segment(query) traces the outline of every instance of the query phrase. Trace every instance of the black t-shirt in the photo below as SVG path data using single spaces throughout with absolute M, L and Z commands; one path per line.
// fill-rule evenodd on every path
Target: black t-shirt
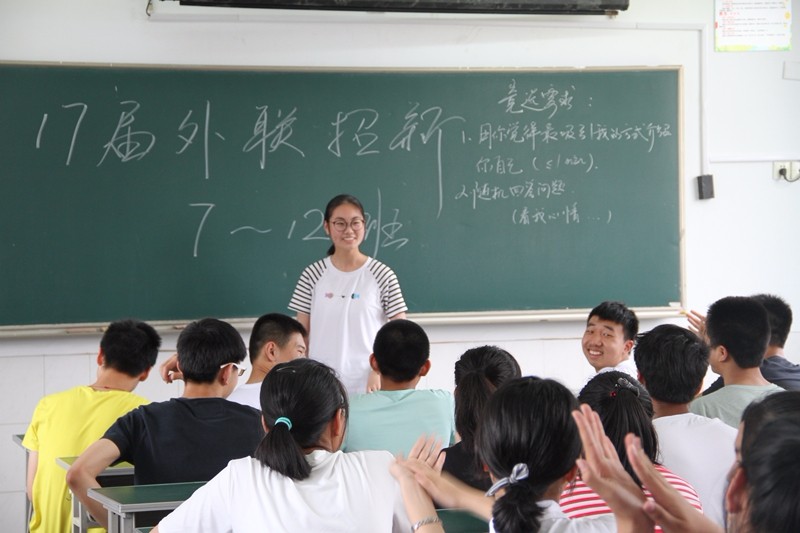
M 261 413 L 256 409 L 220 398 L 175 398 L 170 400 L 141 406 L 118 419 L 104 435 L 120 449 L 120 461 L 127 461 L 135 465 L 134 480 L 136 484 L 166 483 L 196 481 L 208 481 L 224 468 L 230 460 L 252 455 L 264 434 L 261 422 Z
M 484 491 L 488 490 L 492 484 L 489 474 L 478 469 L 473 460 L 472 455 L 467 452 L 463 447 L 461 441 L 451 447 L 444 449 L 445 455 L 445 461 L 443 467 L 443 471 L 448 472 L 463 482 L 474 488 Z

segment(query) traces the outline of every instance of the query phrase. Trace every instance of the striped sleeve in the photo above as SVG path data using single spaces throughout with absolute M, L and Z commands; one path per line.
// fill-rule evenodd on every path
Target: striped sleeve
M 562 493 L 559 503 L 562 512 L 572 519 L 613 513 L 605 501 L 579 477 L 572 484 L 567 486 Z M 661 465 L 655 465 L 656 469 L 672 487 L 676 489 L 688 502 L 700 512 L 703 512 L 702 505 L 696 491 L 690 484 Z M 652 499 L 650 492 L 645 489 L 644 493 L 648 499 Z M 661 527 L 655 526 L 654 533 L 661 533 Z
M 373 274 L 380 289 L 382 307 L 387 318 L 391 318 L 408 310 L 401 291 L 398 279 L 393 271 L 386 265 L 378 261 L 373 259 L 369 267 L 370 272 Z
M 587 486 L 582 479 L 578 478 L 572 484 L 567 486 L 562 493 L 559 503 L 562 511 L 571 519 L 608 514 L 612 512 L 605 502 L 594 490 Z
M 682 495 L 685 500 L 699 511 L 703 512 L 702 504 L 699 496 L 694 487 L 689 483 L 666 468 L 660 465 L 656 465 L 655 468 L 664 478 L 668 483 Z M 653 499 L 649 491 L 645 490 L 645 494 L 649 499 Z
M 301 274 L 288 305 L 288 309 L 300 313 L 311 314 L 312 301 L 314 288 L 316 284 L 322 276 L 326 268 L 324 259 L 312 264 L 305 268 Z

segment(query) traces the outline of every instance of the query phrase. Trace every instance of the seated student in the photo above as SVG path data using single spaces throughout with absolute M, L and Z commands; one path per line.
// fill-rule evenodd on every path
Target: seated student
M 265 378 L 261 391 L 262 420 L 266 433 L 253 456 L 231 461 L 227 467 L 159 523 L 153 533 L 190 532 L 288 532 L 407 533 L 411 527 L 404 509 L 399 486 L 389 471 L 394 458 L 386 451 L 368 451 L 345 453 L 339 451 L 347 425 L 348 404 L 346 391 L 332 369 L 319 362 L 303 358 L 277 365 Z
M 725 385 L 717 391 L 691 401 L 690 412 L 712 418 L 718 418 L 732 427 L 737 427 L 744 408 L 751 402 L 768 394 L 784 390 L 768 382 L 761 374 L 760 367 L 767 345 L 770 333 L 767 312 L 761 304 L 749 297 L 726 297 L 712 304 L 709 308 L 705 322 L 705 332 L 710 350 L 709 360 L 712 370 L 723 378 Z
M 734 460 L 734 444 L 736 430 L 719 420 L 700 416 L 689 412 L 689 404 L 701 388 L 708 366 L 708 348 L 700 338 L 690 331 L 675 325 L 665 324 L 639 336 L 634 353 L 635 361 L 643 384 L 651 395 L 654 413 L 653 425 L 657 433 L 662 464 L 692 484 L 699 494 L 705 514 L 718 524 L 724 524 L 722 507 L 728 472 Z
M 452 393 L 441 390 L 415 389 L 420 378 L 428 373 L 431 364 L 429 358 L 430 347 L 428 337 L 418 324 L 404 319 L 395 319 L 382 326 L 375 338 L 369 364 L 381 376 L 381 391 L 355 396 L 350 400 L 350 424 L 343 447 L 344 451 L 371 450 L 386 450 L 394 454 L 407 452 L 421 434 L 435 435 L 442 441 L 452 445 L 455 441 L 454 404 Z
M 101 436 L 118 417 L 148 401 L 132 392 L 140 381 L 145 380 L 156 361 L 161 338 L 149 324 L 135 320 L 124 320 L 111 323 L 102 336 L 97 361 L 98 366 L 96 380 L 90 385 L 76 387 L 46 396 L 39 401 L 22 443 L 29 451 L 27 490 L 33 509 L 29 532 L 68 532 L 71 526 L 71 497 L 67 487 L 64 469 L 56 463 L 56 458 L 77 456 Z
M 751 297 L 756 301 L 762 304 L 767 312 L 770 329 L 770 336 L 765 354 L 760 369 L 764 379 L 787 390 L 800 390 L 800 365 L 794 364 L 784 357 L 784 347 L 791 329 L 792 321 L 792 312 L 788 303 L 778 296 L 767 294 L 758 294 Z M 705 317 L 694 310 L 689 316 L 691 326 L 698 331 L 704 331 L 704 326 Z M 715 391 L 724 385 L 724 380 L 720 377 L 704 391 L 703 396 Z
M 581 391 L 578 397 L 578 402 L 587 404 L 599 415 L 606 433 L 616 450 L 623 467 L 635 481 L 640 483 L 627 459 L 624 440 L 627 434 L 632 433 L 637 436 L 651 461 L 655 463 L 659 455 L 658 438 L 652 423 L 653 408 L 649 395 L 639 382 L 620 371 L 610 371 L 596 375 Z M 587 486 L 584 480 L 578 478 L 572 486 L 566 488 L 561 496 L 560 505 L 563 512 L 573 518 L 598 515 L 613 512 L 600 496 Z M 656 464 L 656 468 L 667 481 L 673 486 L 696 508 L 702 511 L 702 505 L 696 491 L 690 484 L 661 465 Z
M 793 533 L 800 530 L 800 508 L 797 504 L 797 495 L 800 490 L 800 463 L 795 459 L 800 445 L 800 423 L 796 415 L 800 410 L 800 391 L 782 391 L 750 404 L 744 411 L 736 440 L 737 448 L 737 459 L 731 467 L 725 501 L 727 516 L 725 530 L 758 533 Z M 650 490 L 655 501 L 642 503 L 631 498 L 630 486 L 615 474 L 616 469 L 605 461 L 602 439 L 602 430 L 595 413 L 583 412 L 576 417 L 587 452 L 587 460 L 581 464 L 582 475 L 611 503 L 618 520 L 618 533 L 635 533 L 643 528 L 631 523 L 646 518 L 670 531 L 690 533 L 723 533 L 723 528 L 713 523 L 704 515 L 696 513 L 661 477 L 647 457 L 636 438 L 630 435 L 626 439 L 627 451 L 630 462 L 639 477 Z
M 231 460 L 252 454 L 263 435 L 259 411 L 225 399 L 236 385 L 240 370 L 237 365 L 244 359 L 246 352 L 241 336 L 229 323 L 207 317 L 187 325 L 177 340 L 178 364 L 185 383 L 183 397 L 138 407 L 116 421 L 100 440 L 91 445 L 75 462 L 67 473 L 68 485 L 99 523 L 106 526 L 107 516 L 102 505 L 87 496 L 87 489 L 99 486 L 96 476 L 115 461 L 124 460 L 135 465 L 134 480 L 136 484 L 166 483 L 210 480 Z
M 521 376 L 521 371 L 518 363 L 510 353 L 496 346 L 482 346 L 467 350 L 455 364 L 455 426 L 461 441 L 444 450 L 445 458 L 443 469 L 468 485 L 483 490 L 488 490 L 492 483 L 479 457 L 475 438 L 479 417 L 490 395 L 500 386 L 506 382 Z
M 639 327 L 638 319 L 633 311 L 620 302 L 606 301 L 593 308 L 587 319 L 586 327 L 582 340 L 582 347 L 584 355 L 591 366 L 598 372 L 602 372 L 610 370 L 619 370 L 635 378 L 637 372 L 633 361 L 630 356 Z
M 612 514 L 570 519 L 559 509 L 558 500 L 564 488 L 574 479 L 582 447 L 572 412 L 578 408 L 577 400 L 568 389 L 556 381 L 534 377 L 525 377 L 508 381 L 489 397 L 478 431 L 478 444 L 481 456 L 496 483 L 485 493 L 464 485 L 446 474 L 440 475 L 426 463 L 412 459 L 398 461 L 398 467 L 408 469 L 426 493 L 420 493 L 409 483 L 401 484 L 409 513 L 430 510 L 430 497 L 446 507 L 466 509 L 490 521 L 489 530 L 498 533 L 588 533 L 617 532 L 617 524 Z M 433 524 L 426 532 L 443 531 L 439 524 Z M 628 483 L 641 492 L 626 473 Z
M 306 355 L 306 346 L 305 339 L 307 332 L 300 322 L 288 316 L 278 313 L 270 313 L 259 317 L 252 328 L 249 344 L 249 354 L 251 365 L 251 371 L 246 383 L 240 385 L 229 395 L 228 399 L 260 410 L 260 390 L 262 381 L 275 365 L 282 362 L 286 362 Z

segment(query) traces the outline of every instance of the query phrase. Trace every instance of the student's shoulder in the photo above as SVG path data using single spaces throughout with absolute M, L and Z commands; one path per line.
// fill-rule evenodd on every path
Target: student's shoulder
M 338 452 L 335 453 L 340 454 L 339 459 L 347 463 L 357 463 L 367 470 L 385 470 L 388 475 L 388 466 L 394 461 L 394 457 L 389 451 L 383 450 L 358 450 L 360 451 Z
M 314 279 L 318 278 L 328 269 L 329 265 L 329 258 L 326 257 L 313 262 L 304 268 L 302 272 L 301 276 L 306 277 L 314 278 Z
M 394 271 L 390 267 L 384 263 L 372 257 L 368 257 L 367 260 L 366 266 L 369 271 L 373 273 L 376 277 L 381 279 L 389 277 L 394 277 L 395 275 Z
M 226 409 L 241 416 L 251 418 L 261 418 L 261 411 L 251 406 L 228 399 L 221 399 Z
M 36 410 L 40 412 L 63 408 L 70 408 L 75 405 L 75 402 L 79 402 L 86 401 L 92 391 L 91 387 L 85 385 L 82 385 L 49 394 L 41 398 L 37 404 Z

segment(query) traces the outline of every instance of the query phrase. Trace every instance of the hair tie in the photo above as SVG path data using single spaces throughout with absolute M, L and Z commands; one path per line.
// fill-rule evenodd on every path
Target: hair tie
M 640 391 L 638 387 L 637 387 L 627 379 L 620 377 L 617 381 L 614 386 L 614 390 L 611 391 L 610 396 L 615 398 L 617 395 L 617 391 L 622 390 L 627 390 L 633 393 L 638 397 L 640 396 Z
M 275 421 L 273 425 L 273 428 L 279 424 L 285 424 L 291 432 L 292 427 L 292 423 L 290 419 L 286 417 L 278 417 Z
M 484 494 L 488 497 L 494 496 L 497 491 L 506 486 L 515 484 L 529 477 L 529 469 L 525 463 L 518 463 L 513 467 L 510 475 L 500 479 L 490 487 L 488 491 Z

